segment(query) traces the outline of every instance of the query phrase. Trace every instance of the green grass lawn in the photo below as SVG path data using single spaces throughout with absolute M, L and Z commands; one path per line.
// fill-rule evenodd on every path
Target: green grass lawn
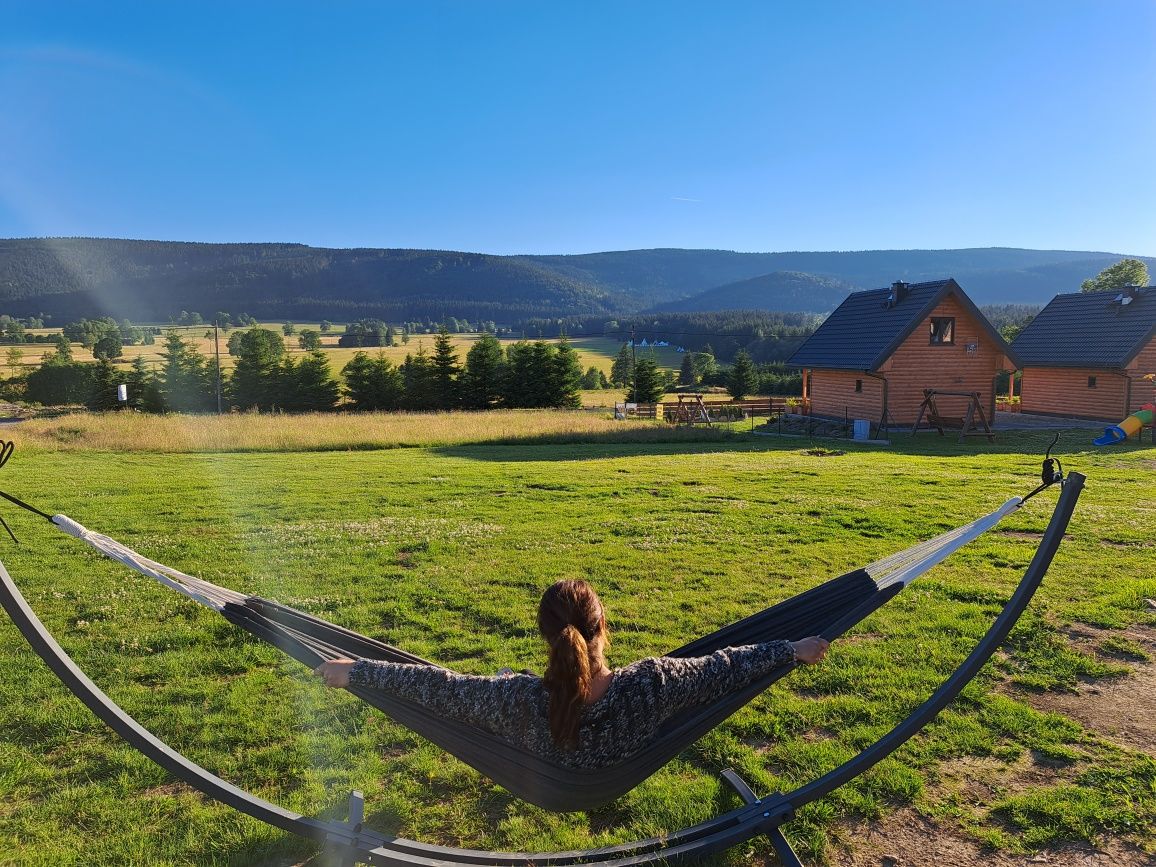
M 233 588 L 276 598 L 466 672 L 491 673 L 504 666 L 543 668 L 533 617 L 540 591 L 558 577 L 585 577 L 599 589 L 611 615 L 613 665 L 660 652 L 842 572 L 973 518 L 1034 485 L 1047 436 L 1005 434 L 997 444 L 900 437 L 890 450 L 842 445 L 845 455 L 807 455 L 808 441 L 736 436 L 723 442 L 620 442 L 604 434 L 569 442 L 477 444 L 367 451 L 166 454 L 20 449 L 0 478 L 3 489 L 107 534 L 162 562 Z M 554 815 L 518 801 L 455 760 L 342 693 L 326 690 L 296 664 L 216 616 L 126 570 L 21 511 L 2 510 L 24 545 L 5 544 L 1 556 L 36 611 L 82 668 L 123 707 L 170 745 L 237 785 L 303 813 L 341 817 L 349 789 L 363 789 L 371 827 L 428 842 L 512 851 L 582 848 L 675 830 L 738 805 L 717 772 L 735 766 L 759 792 L 793 789 L 864 748 L 910 712 L 957 665 L 992 621 L 1027 565 L 1055 498 L 1051 491 L 937 569 L 835 646 L 823 665 L 791 675 L 630 794 L 593 813 Z M 1076 621 L 1107 629 L 1156 623 L 1153 542 L 1155 449 L 1093 450 L 1083 430 L 1064 435 L 1058 450 L 1065 464 L 1090 479 L 1068 535 L 1037 598 L 1000 656 L 932 726 L 874 770 L 803 812 L 787 833 L 805 857 L 820 860 L 840 842 L 845 821 L 877 817 L 904 805 L 997 847 L 1022 852 L 1064 841 L 1115 837 L 1156 853 L 1156 758 L 1117 745 L 1064 716 L 1035 711 L 1030 698 L 1044 690 L 1070 690 L 1080 678 L 1127 677 L 1119 640 L 1088 654 L 1075 649 L 1062 628 Z M 124 745 L 58 683 L 6 619 L 0 622 L 0 864 L 278 864 L 306 858 L 313 847 L 201 798 Z M 942 768 L 964 756 L 1047 770 L 1032 789 L 1007 788 L 980 804 L 963 796 Z M 735 863 L 770 850 L 758 839 L 727 856 Z

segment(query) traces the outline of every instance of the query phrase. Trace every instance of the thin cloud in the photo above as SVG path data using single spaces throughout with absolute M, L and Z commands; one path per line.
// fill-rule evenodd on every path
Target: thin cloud
M 703 201 L 701 199 L 685 197 L 677 196 L 671 196 L 671 200 L 675 201 L 693 203 L 700 203 Z
M 216 107 L 223 107 L 222 101 L 216 94 L 188 77 L 130 58 L 108 52 L 100 52 L 65 44 L 46 43 L 21 45 L 0 44 L 0 62 L 6 62 L 10 65 L 25 65 L 44 64 L 52 66 L 103 71 L 151 82 L 173 91 L 181 92 L 202 103 Z

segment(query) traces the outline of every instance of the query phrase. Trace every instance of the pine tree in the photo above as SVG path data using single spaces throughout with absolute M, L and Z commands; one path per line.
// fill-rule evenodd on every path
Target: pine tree
M 215 407 L 215 383 L 204 356 L 184 340 L 176 330 L 170 330 L 165 336 L 165 346 L 161 353 L 163 361 L 160 378 L 161 383 L 160 392 L 166 409 L 175 412 L 203 412 Z
M 732 368 L 729 374 L 727 387 L 730 394 L 735 400 L 741 400 L 748 395 L 754 393 L 758 384 L 758 377 L 750 355 L 744 350 L 739 350 L 735 356 Z
M 402 405 L 403 391 L 402 374 L 390 361 L 381 354 L 371 358 L 367 353 L 357 352 L 342 372 L 347 394 L 355 409 L 361 411 L 386 411 L 399 409 Z
M 504 368 L 505 373 L 502 385 L 503 401 L 506 406 L 513 408 L 528 408 L 534 406 L 533 382 L 534 368 L 531 346 L 525 341 L 520 341 L 507 347 L 507 359 Z
M 292 369 L 286 381 L 290 388 L 284 388 L 282 407 L 288 411 L 309 412 L 331 411 L 338 401 L 340 394 L 338 383 L 332 379 L 328 357 L 322 351 L 313 351 L 299 361 Z
M 628 344 L 623 343 L 613 363 L 609 379 L 611 384 L 617 386 L 627 385 L 633 381 L 633 354 L 632 349 Z
M 459 405 L 459 378 L 461 371 L 458 361 L 458 357 L 448 332 L 443 325 L 435 336 L 435 349 L 433 359 L 435 398 L 439 409 L 453 409 Z
M 653 358 L 643 358 L 637 360 L 634 370 L 634 381 L 630 390 L 627 395 L 627 399 L 641 403 L 657 403 L 664 394 L 664 383 L 656 362 Z
M 279 363 L 284 353 L 284 341 L 282 336 L 259 326 L 253 326 L 242 334 L 238 347 L 238 361 L 230 378 L 230 397 L 232 404 L 242 409 L 256 408 L 266 410 L 278 405 L 282 396 L 280 392 L 284 372 Z
M 548 405 L 561 408 L 581 408 L 582 371 L 577 353 L 564 336 L 552 351 L 552 356 L 549 361 L 551 374 L 550 378 L 551 392 Z
M 501 401 L 503 388 L 504 362 L 501 344 L 493 334 L 485 333 L 471 347 L 466 356 L 464 369 L 461 377 L 462 395 L 465 406 L 475 409 L 486 409 L 496 405 Z
M 429 410 L 437 407 L 437 399 L 434 364 L 419 343 L 418 353 L 407 356 L 401 370 L 404 385 L 403 407 L 413 410 Z
M 159 413 L 164 411 L 164 401 L 161 391 L 161 386 L 155 373 L 148 368 L 142 356 L 136 356 L 132 363 L 132 368 L 125 379 L 128 387 L 128 399 L 129 406 L 142 412 Z
M 695 369 L 693 353 L 684 353 L 680 368 L 679 379 L 679 384 L 685 386 L 693 386 L 697 384 L 698 376 Z
M 92 365 L 93 370 L 90 382 L 90 390 L 85 402 L 86 407 L 93 411 L 107 411 L 116 409 L 119 405 L 117 397 L 117 386 L 122 383 L 122 378 L 110 362 L 105 358 Z

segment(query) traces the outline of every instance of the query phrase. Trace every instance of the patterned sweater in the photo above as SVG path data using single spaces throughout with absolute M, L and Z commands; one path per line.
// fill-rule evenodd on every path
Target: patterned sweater
M 464 675 L 439 667 L 359 659 L 350 670 L 350 685 L 379 689 L 460 722 L 475 725 L 504 738 L 533 753 L 567 767 L 587 769 L 606 767 L 633 754 L 651 741 L 665 721 L 682 710 L 706 703 L 746 686 L 772 670 L 796 662 L 793 648 L 787 640 L 722 649 L 708 656 L 689 658 L 660 657 L 644 659 L 614 671 L 610 686 L 601 698 L 585 707 L 580 724 L 578 748 L 564 751 L 554 743 L 548 720 L 548 692 L 539 677 L 528 673 L 487 676 Z

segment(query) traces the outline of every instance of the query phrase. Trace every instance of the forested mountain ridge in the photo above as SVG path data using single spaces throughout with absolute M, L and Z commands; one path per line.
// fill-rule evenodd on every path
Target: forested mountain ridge
M 713 288 L 681 300 L 658 305 L 654 308 L 656 312 L 746 310 L 772 309 L 783 312 L 806 312 L 832 310 L 848 295 L 858 287 L 837 279 L 799 272 L 786 271 L 763 275 Z
M 138 321 L 165 321 L 185 309 L 210 317 L 219 310 L 266 319 L 435 319 L 451 316 L 507 322 L 530 317 L 635 313 L 647 309 L 719 309 L 752 304 L 764 309 L 821 312 L 832 309 L 849 290 L 881 287 L 897 279 L 913 282 L 953 276 L 978 304 L 1044 303 L 1059 292 L 1070 292 L 1122 256 L 1109 253 L 1009 249 L 746 253 L 718 250 L 655 249 L 557 256 L 503 256 L 453 251 L 388 249 L 333 249 L 286 243 L 217 244 L 86 238 L 0 240 L 0 312 L 16 316 L 48 314 L 55 320 L 106 315 Z
M 23 239 L 0 241 L 0 308 L 14 316 L 44 313 L 57 318 L 105 315 L 142 321 L 164 321 L 181 310 L 197 311 L 209 318 L 218 310 L 266 318 L 388 319 L 461 317 L 507 320 L 517 316 L 608 312 L 622 308 L 623 301 L 604 288 L 566 276 L 528 259 L 459 252 L 382 249 L 324 249 L 292 244 L 209 244 L 98 239 Z

